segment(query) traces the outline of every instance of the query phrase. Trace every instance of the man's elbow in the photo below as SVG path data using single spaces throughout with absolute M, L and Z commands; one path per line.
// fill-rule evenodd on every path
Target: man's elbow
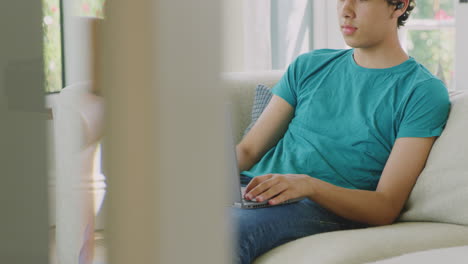
M 253 149 L 248 146 L 247 146 L 240 144 L 236 146 L 236 151 L 238 164 L 240 171 L 247 170 L 251 168 L 258 160 L 257 156 L 253 150 Z
M 239 160 L 240 158 L 247 159 L 251 159 L 253 155 L 253 149 L 249 146 L 245 144 L 238 144 L 236 147 L 236 152 Z
M 368 225 L 376 227 L 379 226 L 384 226 L 393 224 L 396 221 L 397 217 L 387 216 L 381 215 L 377 215 L 379 216 L 370 217 L 372 218 L 367 221 L 365 221 Z
M 390 225 L 394 223 L 396 221 L 397 217 L 393 216 L 381 216 L 377 218 L 373 224 L 373 225 L 377 226 L 381 226 Z
M 383 204 L 380 208 L 382 209 L 378 210 L 375 210 L 372 218 L 369 222 L 369 224 L 376 226 L 381 226 L 390 225 L 394 223 L 398 218 L 401 212 L 401 208 L 397 206 L 395 206 L 392 202 L 387 199 L 383 199 Z

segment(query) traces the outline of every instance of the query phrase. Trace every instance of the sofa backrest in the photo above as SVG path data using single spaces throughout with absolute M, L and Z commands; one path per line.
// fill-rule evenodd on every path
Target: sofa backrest
M 468 90 L 449 93 L 452 105 L 446 126 L 440 137 L 436 140 L 432 148 L 425 167 L 420 175 L 401 216 L 399 221 L 423 221 L 440 222 L 465 225 L 468 226 L 468 123 Z
M 232 102 L 233 112 L 233 127 L 236 138 L 235 142 L 239 142 L 243 135 L 243 133 L 251 121 L 251 114 L 254 97 L 255 89 L 258 84 L 262 84 L 271 88 L 278 82 L 285 71 L 276 71 L 243 72 L 236 72 L 224 73 L 222 77 L 223 81 L 223 85 L 228 89 L 228 99 Z
M 420 176 L 406 204 L 399 221 L 428 221 L 468 225 L 468 136 L 468 90 L 449 93 L 452 104 L 448 122 L 442 134 L 435 142 L 425 167 Z M 227 73 L 222 76 L 228 90 L 229 97 L 233 104 L 235 134 L 237 142 L 241 139 L 244 131 L 251 121 L 251 112 L 255 89 L 258 84 L 263 84 L 272 88 L 279 80 L 284 72 L 281 71 L 273 71 L 269 72 L 239 73 Z

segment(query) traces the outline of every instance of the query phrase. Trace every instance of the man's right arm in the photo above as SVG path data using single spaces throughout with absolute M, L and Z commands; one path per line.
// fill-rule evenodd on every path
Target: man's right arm
M 255 164 L 265 155 L 267 151 L 273 147 L 283 136 L 287 129 L 290 122 L 294 115 L 294 108 L 287 102 L 279 96 L 273 95 L 271 100 L 252 128 L 236 147 L 239 170 L 242 171 L 250 169 Z

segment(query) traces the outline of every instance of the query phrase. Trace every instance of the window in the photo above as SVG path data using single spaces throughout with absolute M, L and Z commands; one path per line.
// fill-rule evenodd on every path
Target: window
M 62 20 L 61 11 L 61 4 L 60 0 L 43 0 L 43 19 L 44 41 L 44 55 L 45 91 L 48 93 L 58 92 L 63 86 L 63 76 L 62 45 L 61 18 Z
M 402 27 L 400 33 L 403 46 L 409 54 L 426 67 L 443 81 L 449 89 L 454 89 L 454 70 L 455 66 L 454 62 L 455 52 L 455 4 L 454 0 L 418 0 L 414 9 L 406 26 Z
M 62 5 L 61 0 L 43 0 L 43 18 L 44 40 L 44 54 L 45 92 L 50 93 L 59 92 L 64 85 L 63 53 L 62 28 Z M 90 16 L 103 18 L 103 9 L 105 0 L 79 0 L 79 10 L 77 10 L 78 15 L 83 16 Z

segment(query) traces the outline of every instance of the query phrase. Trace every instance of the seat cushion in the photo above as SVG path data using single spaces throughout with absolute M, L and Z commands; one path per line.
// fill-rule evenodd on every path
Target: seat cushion
M 444 247 L 452 247 L 468 245 L 468 227 L 448 224 L 415 222 L 416 223 L 399 223 L 387 226 L 375 227 L 363 229 L 330 232 L 314 235 L 293 241 L 271 250 L 257 259 L 254 264 L 282 264 L 286 263 L 305 264 L 315 263 L 326 264 L 345 264 L 362 263 L 380 260 L 408 253 Z
M 416 263 L 433 264 L 445 263 L 456 264 L 466 264 L 468 261 L 468 246 L 462 246 L 460 247 L 454 247 L 430 250 L 408 254 L 407 254 L 389 259 L 375 262 L 371 262 L 374 264 L 412 264 Z

